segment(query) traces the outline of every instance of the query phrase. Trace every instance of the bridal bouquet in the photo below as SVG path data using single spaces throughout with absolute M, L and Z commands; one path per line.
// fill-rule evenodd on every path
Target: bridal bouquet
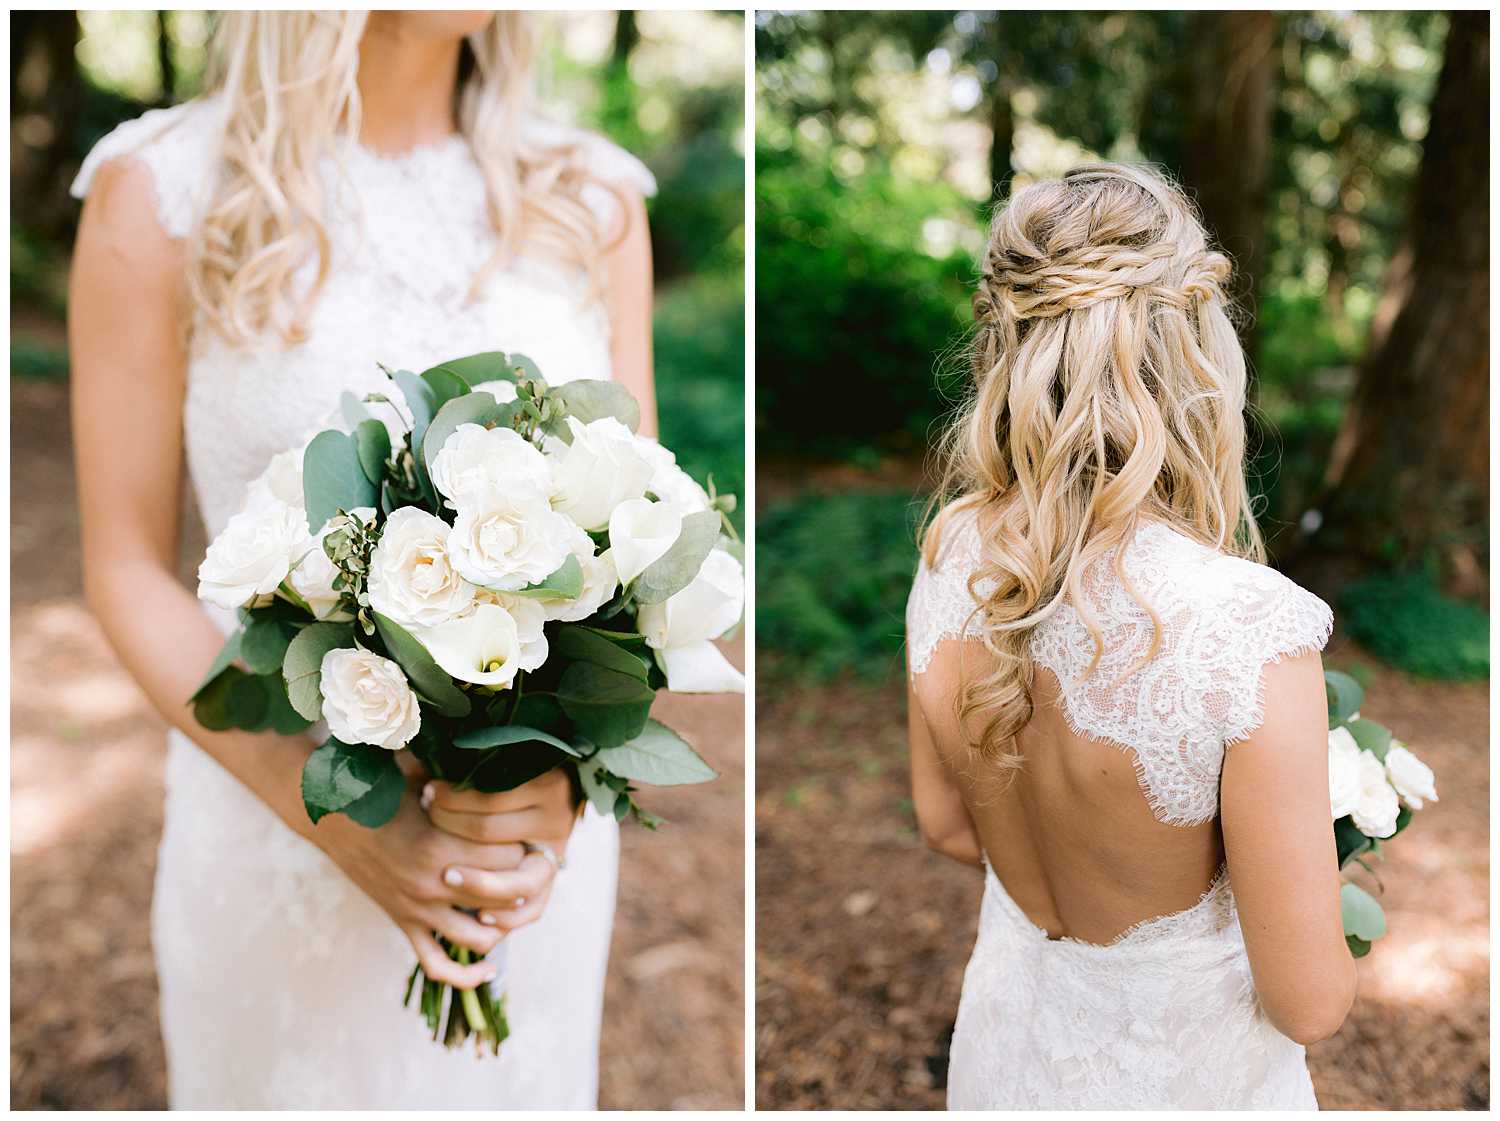
M 744 680 L 710 642 L 737 627 L 744 606 L 743 571 L 729 513 L 735 500 L 693 481 L 658 442 L 636 435 L 638 404 L 619 384 L 592 380 L 549 386 L 529 358 L 486 352 L 441 364 L 420 374 L 386 370 L 400 397 L 344 395 L 338 424 L 272 461 L 210 548 L 198 572 L 200 599 L 239 612 L 240 622 L 191 700 L 202 726 L 296 733 L 322 721 L 328 736 L 306 762 L 300 789 L 311 821 L 339 812 L 372 829 L 393 818 L 407 785 L 395 753 L 407 749 L 430 775 L 485 793 L 509 790 L 562 765 L 571 769 L 584 796 L 602 813 L 658 824 L 635 800 L 636 784 L 702 783 L 716 774 L 683 739 L 648 715 L 658 688 L 690 692 L 744 691 Z M 470 1035 L 496 1052 L 508 1032 L 499 983 L 451 996 L 417 966 L 407 986 L 436 1037 L 453 1047 Z M 469 950 L 443 942 L 453 960 L 468 963 Z M 376 420 L 371 407 L 398 419 Z
M 1382 844 L 1410 825 L 1414 811 L 1438 800 L 1433 772 L 1383 725 L 1359 715 L 1364 691 L 1354 679 L 1343 673 L 1325 672 L 1330 728 L 1328 737 L 1330 797 L 1340 869 L 1357 865 L 1374 875 L 1366 860 L 1382 855 Z M 1367 955 L 1373 941 L 1386 934 L 1386 919 L 1378 900 L 1347 878 L 1341 886 L 1341 905 L 1346 941 L 1354 957 Z

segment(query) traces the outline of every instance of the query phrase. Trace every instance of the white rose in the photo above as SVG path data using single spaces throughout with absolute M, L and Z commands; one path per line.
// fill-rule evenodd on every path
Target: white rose
M 516 620 L 504 607 L 492 602 L 481 602 L 468 614 L 419 632 L 417 636 L 439 666 L 453 678 L 470 683 L 498 688 L 508 688 L 521 668 L 521 642 Z
M 467 610 L 473 601 L 476 589 L 453 569 L 448 552 L 450 527 L 437 516 L 415 507 L 401 507 L 388 514 L 380 539 L 371 555 L 367 587 L 371 608 L 406 628 L 434 626 Z
M 269 500 L 273 500 L 294 508 L 303 508 L 305 502 L 302 475 L 303 449 L 293 449 L 274 456 L 265 470 L 250 486 L 246 504 Z
M 517 398 L 517 387 L 514 383 L 504 379 L 496 379 L 496 380 L 480 383 L 471 387 L 474 392 L 483 392 L 491 394 L 499 404 L 514 402 Z
M 1364 753 L 1347 728 L 1342 726 L 1331 730 L 1328 734 L 1329 787 L 1332 816 L 1334 820 L 1352 813 L 1358 802 L 1360 787 L 1360 756 Z
M 560 514 L 556 513 L 543 498 L 506 494 L 492 494 L 487 503 L 461 506 L 448 540 L 448 553 L 454 569 L 470 583 L 496 591 L 514 591 L 545 580 L 566 561 L 576 527 Z
M 431 462 L 431 477 L 435 488 L 447 498 L 449 507 L 457 509 L 466 505 L 487 504 L 497 493 L 516 498 L 549 498 L 553 487 L 551 468 L 543 453 L 514 430 L 507 428 L 486 429 L 479 424 L 461 424 L 447 439 Z
M 717 549 L 709 553 L 697 577 L 689 585 L 660 604 L 641 605 L 637 618 L 638 626 L 668 677 L 668 688 L 675 692 L 744 692 L 745 680 L 711 642 L 737 625 L 744 608 L 744 573 L 740 562 L 729 553 Z
M 333 587 L 333 581 L 339 574 L 339 570 L 329 558 L 324 548 L 324 540 L 331 531 L 344 525 L 344 518 L 336 516 L 325 524 L 314 538 L 298 564 L 289 575 L 288 581 L 292 588 L 308 605 L 319 620 L 346 619 L 352 617 L 346 612 L 338 609 L 342 594 Z M 373 508 L 363 507 L 349 512 L 367 525 L 375 520 L 376 512 Z
M 572 434 L 572 444 L 555 448 L 553 455 L 555 486 L 553 504 L 585 530 L 599 530 L 607 524 L 613 511 L 621 502 L 642 497 L 653 474 L 652 465 L 641 452 L 635 435 L 615 417 L 603 417 L 585 425 L 573 416 L 566 419 Z
M 1386 780 L 1384 766 L 1371 752 L 1362 751 L 1359 763 L 1359 797 L 1351 816 L 1356 827 L 1368 837 L 1385 838 L 1394 834 L 1400 807 L 1396 792 Z
M 1400 740 L 1393 740 L 1385 759 L 1386 774 L 1390 782 L 1405 803 L 1413 810 L 1421 810 L 1426 802 L 1435 802 L 1439 801 L 1435 786 L 1435 777 L 1433 771 L 1423 763 Z
M 403 748 L 420 729 L 419 703 L 397 663 L 365 650 L 339 647 L 328 652 L 322 660 L 320 688 L 323 698 L 322 714 L 333 737 L 347 744 L 366 743 L 394 751 Z
M 709 509 L 710 501 L 706 490 L 677 465 L 674 453 L 649 437 L 637 436 L 637 447 L 651 465 L 653 473 L 646 489 L 662 501 L 674 503 L 688 513 Z
M 253 503 L 233 517 L 210 545 L 198 570 L 198 598 L 223 608 L 232 609 L 245 605 L 257 597 L 274 593 L 309 546 L 309 535 L 303 510 L 267 498 Z
M 667 553 L 681 535 L 684 511 L 672 503 L 652 502 L 642 497 L 622 501 L 609 516 L 609 538 L 619 579 L 624 584 L 628 584 L 650 565 Z

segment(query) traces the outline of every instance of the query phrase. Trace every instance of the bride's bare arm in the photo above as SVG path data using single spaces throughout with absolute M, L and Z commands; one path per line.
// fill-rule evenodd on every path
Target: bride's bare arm
M 614 378 L 635 396 L 641 407 L 640 433 L 655 437 L 659 432 L 654 379 L 652 332 L 653 278 L 650 238 L 644 197 L 638 192 L 622 190 L 625 199 L 623 232 L 605 258 L 607 310 L 611 326 L 611 356 Z
M 1351 1007 L 1356 989 L 1356 967 L 1343 938 L 1336 850 L 1330 812 L 1326 734 L 1326 700 L 1321 658 L 1315 653 L 1264 666 L 1265 721 L 1248 740 L 1228 747 L 1222 775 L 1222 824 L 1227 862 L 1256 988 L 1269 1019 L 1282 1033 L 1299 1042 L 1312 1043 L 1336 1033 Z
M 69 315 L 73 425 L 87 600 L 122 662 L 158 711 L 273 809 L 289 827 L 318 844 L 406 932 L 430 976 L 469 988 L 483 980 L 490 967 L 481 961 L 464 967 L 452 962 L 431 937 L 432 929 L 484 954 L 501 934 L 452 908 L 459 895 L 442 880 L 444 869 L 459 865 L 505 872 L 520 865 L 519 845 L 482 845 L 446 834 L 429 823 L 412 797 L 389 826 L 371 831 L 333 815 L 314 829 L 300 803 L 300 771 L 313 745 L 306 737 L 210 731 L 195 725 L 187 702 L 224 640 L 177 577 L 185 358 L 182 335 L 184 245 L 166 235 L 157 224 L 153 184 L 145 167 L 127 159 L 102 168 L 84 205 L 70 282 Z
M 909 686 L 908 695 L 909 746 L 914 808 L 921 836 L 929 848 L 962 863 L 980 867 L 983 863 L 983 853 L 976 829 L 955 781 L 940 756 L 924 715 L 915 687 Z M 941 673 L 940 658 L 934 658 L 926 674 Z

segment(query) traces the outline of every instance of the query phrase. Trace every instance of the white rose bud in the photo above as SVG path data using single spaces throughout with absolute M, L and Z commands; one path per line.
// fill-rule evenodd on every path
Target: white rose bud
M 495 591 L 515 591 L 545 580 L 567 560 L 576 527 L 550 506 L 544 498 L 498 493 L 491 495 L 486 503 L 462 504 L 448 540 L 448 555 L 455 570 L 470 583 Z
M 253 601 L 256 597 L 273 594 L 310 545 L 304 511 L 281 502 L 268 499 L 254 502 L 233 517 L 208 548 L 205 558 L 198 568 L 198 598 L 223 608 L 235 609 Z
M 517 399 L 517 388 L 515 383 L 502 379 L 496 379 L 471 386 L 474 392 L 485 392 L 493 396 L 497 402 L 502 404 L 513 402 Z
M 609 522 L 612 512 L 625 500 L 642 498 L 653 473 L 652 465 L 641 452 L 635 435 L 615 417 L 602 417 L 585 425 L 575 417 L 567 417 L 573 441 L 568 445 L 554 445 L 553 456 L 555 485 L 553 505 L 587 531 L 599 530 Z
M 441 669 L 460 681 L 497 688 L 509 688 L 521 667 L 521 642 L 516 620 L 504 607 L 492 602 L 480 602 L 469 614 L 422 631 L 417 636 Z
M 1435 786 L 1434 772 L 1416 756 L 1400 740 L 1393 740 L 1385 760 L 1386 774 L 1391 784 L 1404 802 L 1413 810 L 1421 810 L 1426 803 L 1439 801 Z
M 1328 734 L 1329 787 L 1332 817 L 1336 820 L 1353 812 L 1359 800 L 1360 784 L 1360 756 L 1364 753 L 1347 728 L 1342 726 L 1331 730 Z
M 740 562 L 726 551 L 716 549 L 709 554 L 693 582 L 661 604 L 641 605 L 636 622 L 650 647 L 658 652 L 658 659 L 668 679 L 668 688 L 675 692 L 745 692 L 745 679 L 711 643 L 738 624 L 744 608 L 744 573 Z
M 250 486 L 246 505 L 267 500 L 273 500 L 294 508 L 304 508 L 305 501 L 302 476 L 303 449 L 293 449 L 274 456 L 265 470 Z
M 333 588 L 333 582 L 340 572 L 329 558 L 324 548 L 324 541 L 330 532 L 345 525 L 345 520 L 337 515 L 323 526 L 297 565 L 289 575 L 288 581 L 292 588 L 309 605 L 318 620 L 349 619 L 351 615 L 339 608 L 341 593 Z M 363 507 L 349 512 L 367 525 L 375 520 L 376 512 L 373 508 Z
M 474 600 L 476 588 L 454 571 L 448 551 L 450 528 L 443 520 L 417 507 L 401 507 L 390 513 L 371 556 L 367 587 L 371 608 L 407 629 L 434 626 L 466 611 Z
M 549 498 L 554 487 L 550 464 L 542 452 L 516 432 L 508 428 L 489 429 L 471 423 L 460 425 L 447 439 L 431 462 L 431 478 L 436 489 L 448 499 L 447 505 L 453 508 L 488 504 L 497 494 L 515 498 Z
M 703 487 L 677 465 L 674 453 L 649 437 L 637 436 L 638 449 L 652 466 L 653 473 L 647 487 L 648 491 L 664 502 L 670 502 L 689 513 L 705 510 L 710 506 L 709 496 Z
M 333 737 L 347 744 L 364 743 L 394 751 L 402 749 L 420 729 L 420 711 L 418 701 L 400 667 L 394 662 L 366 650 L 339 647 L 325 654 L 321 666 L 320 690 L 323 697 L 322 714 Z
M 634 498 L 620 503 L 609 517 L 609 540 L 620 582 L 627 585 L 649 566 L 668 552 L 681 535 L 684 511 L 671 503 L 659 502 L 655 503 L 643 498 Z
M 1396 792 L 1386 780 L 1384 766 L 1371 752 L 1362 751 L 1359 763 L 1359 797 L 1351 816 L 1356 827 L 1368 837 L 1385 838 L 1394 834 L 1400 807 Z

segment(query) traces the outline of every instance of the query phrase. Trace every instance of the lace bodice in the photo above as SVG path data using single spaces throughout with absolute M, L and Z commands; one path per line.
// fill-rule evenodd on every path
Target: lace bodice
M 187 461 L 209 534 L 215 535 L 237 508 L 244 491 L 275 453 L 300 445 L 336 413 L 342 392 L 388 392 L 392 386 L 375 364 L 419 370 L 448 357 L 499 348 L 532 356 L 550 382 L 609 377 L 609 327 L 601 302 L 587 299 L 585 278 L 538 260 L 522 260 L 492 275 L 478 299 L 470 302 L 471 281 L 497 245 L 486 212 L 484 181 L 465 139 L 455 137 L 389 157 L 346 141 L 321 165 L 333 267 L 313 312 L 306 341 L 289 349 L 268 345 L 239 349 L 200 324 L 191 333 L 184 425 Z M 161 228 L 174 237 L 188 237 L 207 203 L 218 174 L 215 155 L 223 117 L 218 103 L 209 99 L 148 113 L 115 129 L 89 153 L 72 190 L 85 194 L 102 164 L 118 157 L 134 157 L 150 170 Z M 655 181 L 643 164 L 603 138 L 533 118 L 527 127 L 546 140 L 575 144 L 595 176 L 650 195 Z M 616 201 L 609 189 L 591 186 L 587 199 L 607 220 Z M 308 284 L 317 266 L 308 260 L 295 283 Z
M 1283 657 L 1324 647 L 1332 628 L 1332 612 L 1321 600 L 1266 566 L 1220 554 L 1157 522 L 1142 527 L 1126 547 L 1122 568 L 1136 596 L 1114 572 L 1113 552 L 1096 561 L 1084 576 L 1085 609 L 1099 630 L 1103 647 L 1097 667 L 1088 672 L 1097 647 L 1079 606 L 1064 602 L 1030 634 L 1030 650 L 1036 663 L 1054 672 L 1060 685 L 1065 716 L 1075 732 L 1118 745 L 1131 754 L 1143 791 L 1157 820 L 1176 825 L 1193 825 L 1215 817 L 1225 746 L 1250 735 L 1262 722 L 1261 674 L 1264 666 Z M 985 626 L 968 583 L 980 564 L 982 544 L 974 515 L 964 511 L 946 520 L 936 565 L 919 567 L 907 608 L 907 633 L 911 671 L 921 675 L 943 639 L 977 637 Z M 1159 637 L 1158 649 L 1144 664 L 1154 637 Z M 1156 611 L 1158 627 L 1141 601 Z
M 593 1108 L 602 989 L 615 891 L 616 826 L 589 809 L 577 825 L 543 919 L 508 936 L 507 1000 L 514 1035 L 497 1061 L 434 1046 L 416 1014 L 399 1003 L 413 951 L 391 921 L 330 862 L 184 736 L 172 733 L 166 767 L 166 811 L 153 906 L 153 928 L 172 1103 L 177 1108 Z M 600 302 L 586 299 L 585 279 L 542 261 L 524 259 L 497 272 L 472 303 L 469 284 L 496 244 L 485 215 L 485 184 L 465 141 L 457 138 L 388 158 L 348 143 L 322 166 L 332 267 L 302 344 L 239 349 L 199 323 L 190 335 L 183 424 L 188 470 L 209 536 L 217 534 L 271 458 L 330 424 L 343 394 L 391 391 L 376 362 L 419 371 L 445 358 L 493 349 L 528 353 L 552 382 L 611 377 L 608 322 Z M 175 238 L 191 233 L 217 175 L 218 107 L 207 100 L 150 113 L 111 132 L 89 155 L 73 188 L 81 197 L 108 160 L 131 156 L 149 170 L 162 229 Z M 654 183 L 644 165 L 601 138 L 536 121 L 530 127 L 568 139 L 598 178 L 650 194 Z M 615 204 L 613 193 L 600 187 L 588 200 L 602 210 Z

